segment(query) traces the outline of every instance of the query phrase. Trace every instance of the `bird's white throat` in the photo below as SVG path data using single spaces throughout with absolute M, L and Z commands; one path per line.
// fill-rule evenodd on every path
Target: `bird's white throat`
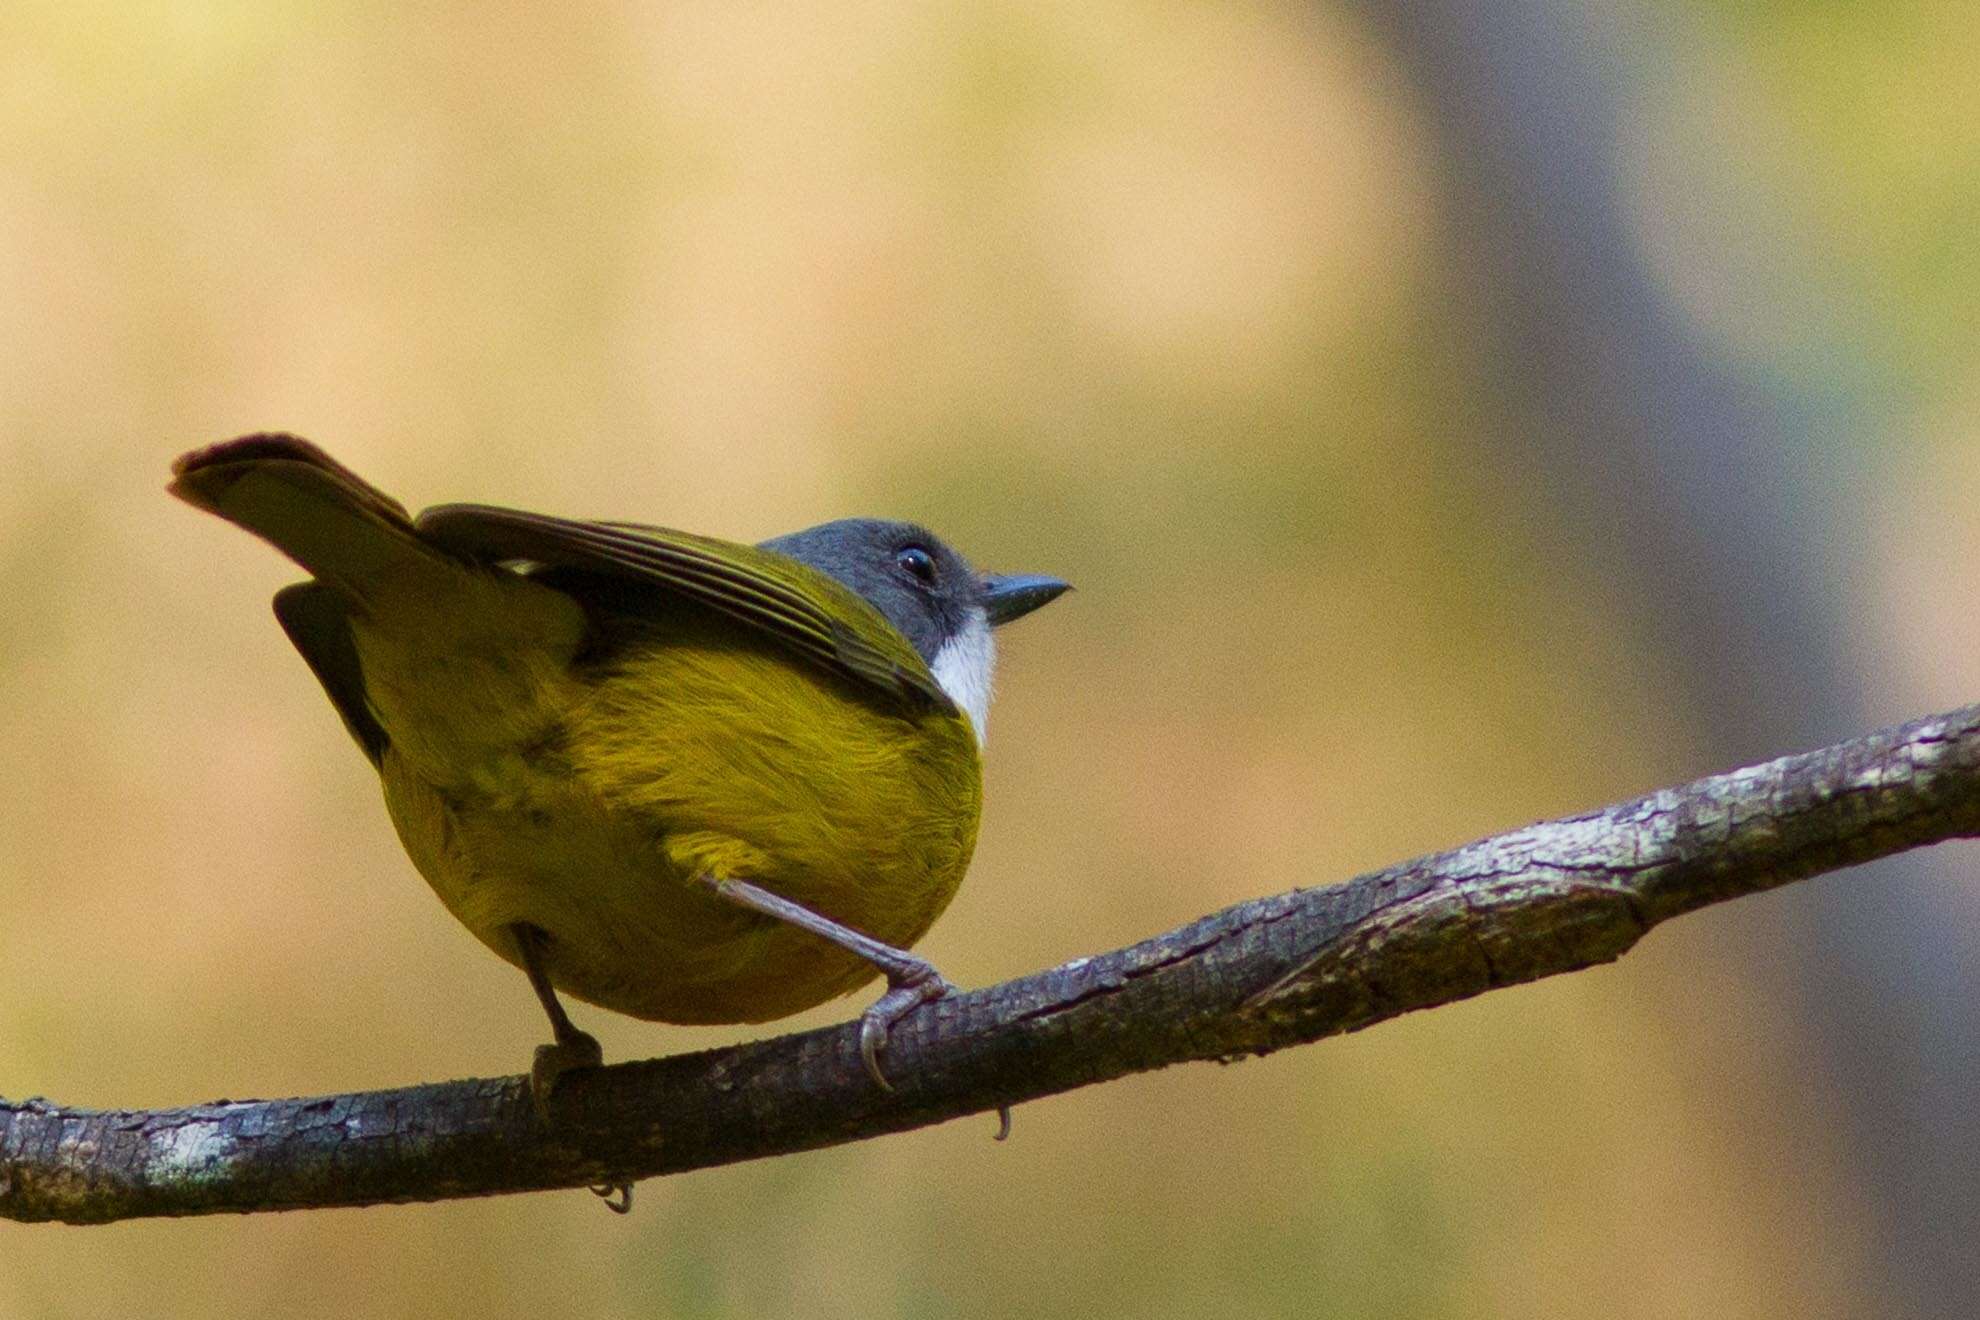
M 930 666 L 932 674 L 943 691 L 968 714 L 979 745 L 985 740 L 995 658 L 995 644 L 985 610 L 973 609 L 964 627 L 939 648 Z

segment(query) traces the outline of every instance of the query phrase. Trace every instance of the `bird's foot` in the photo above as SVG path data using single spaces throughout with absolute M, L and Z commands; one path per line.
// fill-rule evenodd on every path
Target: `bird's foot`
M 954 993 L 954 987 L 926 960 L 875 939 L 750 882 L 707 874 L 699 878 L 720 898 L 786 922 L 841 947 L 879 968 L 886 976 L 889 988 L 861 1017 L 859 1051 L 867 1072 L 882 1089 L 893 1089 L 879 1065 L 879 1052 L 886 1046 L 890 1028 L 921 1005 Z M 1008 1137 L 1010 1124 L 1008 1107 L 1000 1106 L 999 1141 Z
M 859 1048 L 866 1070 L 883 1089 L 893 1089 L 879 1066 L 878 1054 L 886 1045 L 890 1028 L 918 1007 L 954 992 L 954 987 L 930 964 L 920 959 L 903 956 L 900 964 L 887 970 L 888 990 L 862 1015 Z
M 542 1045 L 536 1049 L 529 1078 L 531 1097 L 539 1119 L 547 1126 L 551 1123 L 549 1100 L 558 1082 L 566 1072 L 602 1066 L 602 1051 L 596 1039 L 587 1033 L 574 1029 L 555 1043 Z M 631 1211 L 633 1188 L 631 1182 L 615 1182 L 588 1187 L 614 1214 L 624 1215 Z
M 551 1094 L 560 1078 L 566 1073 L 578 1069 L 602 1066 L 602 1050 L 596 1039 L 586 1032 L 574 1030 L 552 1044 L 537 1046 L 529 1078 L 531 1097 L 539 1118 L 547 1124 L 550 1120 L 548 1105 Z

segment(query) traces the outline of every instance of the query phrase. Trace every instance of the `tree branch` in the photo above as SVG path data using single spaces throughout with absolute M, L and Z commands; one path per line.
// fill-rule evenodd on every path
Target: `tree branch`
M 896 1090 L 876 1088 L 859 1061 L 856 1024 L 575 1074 L 560 1083 L 550 1127 L 537 1120 L 520 1077 L 474 1080 L 309 1099 L 227 1102 L 171 1110 L 95 1111 L 0 1099 L 0 1217 L 102 1223 L 126 1218 L 421 1201 L 615 1182 L 812 1149 L 926 1125 L 1189 1060 L 1238 1058 L 1363 1028 L 1403 1013 L 1615 959 L 1657 923 L 1694 909 L 1949 838 L 1980 833 L 1980 705 L 1824 749 L 1697 781 L 1590 814 L 1535 825 L 1328 887 L 1251 900 L 1136 945 L 930 1005 L 894 1028 L 885 1059 Z

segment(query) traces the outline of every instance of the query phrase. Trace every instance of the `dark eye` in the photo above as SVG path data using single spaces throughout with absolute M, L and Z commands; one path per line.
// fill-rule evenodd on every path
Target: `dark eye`
M 897 565 L 923 583 L 932 584 L 936 577 L 936 568 L 932 555 L 924 548 L 918 545 L 909 545 L 895 552 Z

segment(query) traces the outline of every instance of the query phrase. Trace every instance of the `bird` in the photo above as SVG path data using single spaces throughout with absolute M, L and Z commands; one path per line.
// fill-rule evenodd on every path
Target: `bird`
M 912 949 L 950 902 L 972 858 L 982 804 L 982 756 L 995 654 L 993 631 L 1061 596 L 1069 584 L 1048 575 L 983 573 L 923 526 L 878 518 L 845 518 L 752 545 L 632 522 L 576 520 L 480 504 L 443 504 L 416 515 L 304 438 L 263 432 L 193 450 L 173 463 L 170 493 L 267 541 L 310 575 L 274 595 L 274 613 L 381 781 L 386 810 L 411 861 L 445 906 L 483 945 L 524 972 L 552 1027 L 527 1076 L 539 1115 L 566 1073 L 603 1063 L 597 1039 L 574 1024 L 559 995 L 639 1019 L 682 1024 L 759 1023 L 802 1011 L 884 976 L 887 988 L 860 1016 L 859 1057 L 878 1086 L 891 1086 L 878 1060 L 894 1023 L 954 987 Z

